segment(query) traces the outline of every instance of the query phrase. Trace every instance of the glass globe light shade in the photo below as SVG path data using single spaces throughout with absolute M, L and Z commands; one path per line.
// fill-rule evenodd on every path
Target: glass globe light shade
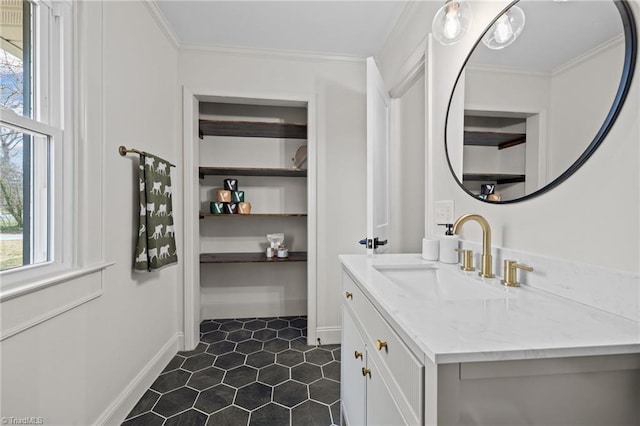
M 455 43 L 464 37 L 470 25 L 472 16 L 470 7 L 468 3 L 461 1 L 449 0 L 437 11 L 432 23 L 432 33 L 435 39 L 444 45 L 450 45 Z
M 498 18 L 491 27 L 485 34 L 482 39 L 483 44 L 492 50 L 498 50 L 508 46 L 514 42 L 523 30 L 525 23 L 525 16 L 523 10 L 516 6 L 513 6 Z

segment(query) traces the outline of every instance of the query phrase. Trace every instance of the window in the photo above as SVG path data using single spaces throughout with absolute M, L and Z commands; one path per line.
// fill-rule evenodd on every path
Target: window
M 59 2 L 19 0 L 0 0 L 0 193 L 0 270 L 3 291 L 8 285 L 25 282 L 70 265 L 70 245 L 62 243 L 71 229 L 64 229 L 72 217 L 69 200 L 72 174 L 63 170 L 64 158 L 70 159 L 72 147 L 70 133 L 63 130 L 71 114 L 68 78 L 65 74 L 70 72 L 68 53 L 71 49 L 62 46 L 70 43 L 70 3 L 63 1 Z

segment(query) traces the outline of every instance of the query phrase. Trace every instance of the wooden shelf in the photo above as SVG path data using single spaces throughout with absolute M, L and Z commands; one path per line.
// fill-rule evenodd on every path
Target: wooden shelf
M 205 217 L 306 217 L 309 216 L 305 213 L 263 213 L 241 214 L 215 214 L 201 211 L 199 215 L 201 219 Z
M 499 150 L 526 143 L 526 133 L 507 133 L 491 132 L 469 131 L 464 131 L 464 145 L 471 146 L 485 146 L 498 147 Z
M 307 262 L 307 252 L 289 252 L 289 257 L 284 259 L 280 259 L 276 257 L 271 258 L 267 258 L 265 253 L 200 253 L 200 263 L 277 263 L 300 262 Z
M 525 175 L 521 174 L 497 174 L 465 173 L 463 176 L 463 181 L 482 181 L 495 182 L 498 184 L 504 184 L 525 182 Z
M 291 168 L 251 168 L 229 167 L 200 167 L 199 170 L 200 179 L 204 179 L 204 176 L 211 175 L 236 176 L 252 176 L 295 177 L 307 177 L 307 169 L 302 170 Z
M 229 121 L 211 120 L 199 120 L 200 138 L 204 136 L 224 136 L 247 137 L 270 138 L 282 138 L 303 139 L 307 138 L 307 124 L 293 124 L 266 122 Z

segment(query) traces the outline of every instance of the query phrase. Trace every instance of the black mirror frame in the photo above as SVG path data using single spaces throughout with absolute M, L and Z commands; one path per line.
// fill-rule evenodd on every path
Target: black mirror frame
M 449 158 L 447 139 L 447 130 L 451 105 L 456 87 L 469 59 L 482 39 L 484 35 L 504 12 L 519 2 L 521 0 L 515 0 L 500 12 L 488 26 L 476 42 L 466 58 L 456 78 L 448 104 L 445 122 L 445 132 L 444 136 L 445 154 L 450 171 L 460 188 L 476 200 L 491 204 L 509 204 L 528 200 L 543 194 L 559 185 L 567 179 L 587 161 L 604 140 L 619 115 L 627 96 L 632 82 L 637 56 L 637 36 L 635 20 L 630 6 L 626 0 L 612 0 L 620 14 L 623 26 L 625 39 L 625 57 L 619 86 L 611 108 L 599 130 L 592 141 L 585 150 L 572 165 L 559 176 L 538 190 L 519 198 L 503 201 L 494 201 L 481 199 L 467 189 L 455 174 Z

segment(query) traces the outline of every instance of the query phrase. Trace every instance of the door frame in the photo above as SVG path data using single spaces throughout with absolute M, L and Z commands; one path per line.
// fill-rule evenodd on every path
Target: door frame
M 425 236 L 434 232 L 432 221 L 434 214 L 434 173 L 435 168 L 433 163 L 434 153 L 434 130 L 431 119 L 433 107 L 431 95 L 433 91 L 433 76 L 431 55 L 433 39 L 430 33 L 421 40 L 392 77 L 388 86 L 391 87 L 389 91 L 391 102 L 391 142 L 397 139 L 399 134 L 398 129 L 401 110 L 400 112 L 399 100 L 420 78 L 424 77 L 425 107 L 424 125 L 425 143 L 424 165 L 425 163 L 424 184 L 424 228 Z
M 183 339 L 182 350 L 193 350 L 199 341 L 200 306 L 199 215 L 200 204 L 199 197 L 199 178 L 198 167 L 199 147 L 197 143 L 198 137 L 197 121 L 199 116 L 198 105 L 200 101 L 213 101 L 217 99 L 231 99 L 259 101 L 267 105 L 283 105 L 306 104 L 307 112 L 307 214 L 307 330 L 307 343 L 316 345 L 317 335 L 317 157 L 317 102 L 315 93 L 296 94 L 286 93 L 258 93 L 254 92 L 198 90 L 183 86 L 183 138 L 182 143 L 183 165 L 183 200 L 184 208 L 183 229 L 184 241 L 183 260 L 183 287 L 182 291 L 183 301 L 182 323 Z

